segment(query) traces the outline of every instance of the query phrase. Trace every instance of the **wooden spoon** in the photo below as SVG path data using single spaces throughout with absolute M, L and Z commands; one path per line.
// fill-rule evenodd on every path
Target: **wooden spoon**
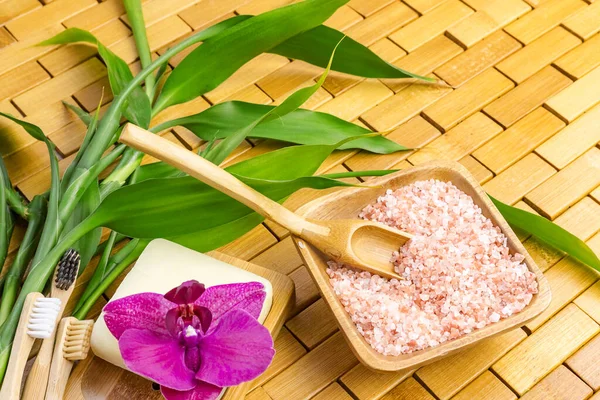
M 127 124 L 121 133 L 120 142 L 168 163 L 242 203 L 263 216 L 276 222 L 289 230 L 292 234 L 305 240 L 335 260 L 384 277 L 401 279 L 391 262 L 392 253 L 400 248 L 411 236 L 406 233 L 376 222 L 356 219 L 340 220 L 316 220 L 306 219 L 296 214 L 248 186 L 229 173 L 198 155 L 161 137 L 132 124 Z

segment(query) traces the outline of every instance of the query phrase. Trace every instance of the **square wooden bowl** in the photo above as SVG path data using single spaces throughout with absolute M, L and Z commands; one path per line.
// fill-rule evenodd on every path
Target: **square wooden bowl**
M 368 185 L 377 185 L 377 188 L 352 188 L 342 189 L 313 201 L 300 208 L 297 213 L 306 217 L 316 219 L 333 219 L 358 218 L 359 213 L 364 207 L 373 202 L 388 189 L 395 189 L 421 180 L 436 179 L 443 181 L 450 181 L 466 194 L 470 195 L 486 216 L 506 235 L 511 253 L 519 253 L 525 256 L 526 266 L 536 275 L 539 291 L 528 306 L 519 313 L 454 340 L 449 341 L 437 346 L 398 356 L 385 356 L 375 351 L 360 334 L 331 287 L 326 271 L 328 259 L 315 248 L 298 238 L 294 238 L 296 245 L 323 297 L 334 314 L 342 332 L 355 355 L 368 368 L 378 371 L 395 371 L 415 368 L 456 352 L 482 340 L 521 326 L 541 313 L 550 304 L 551 294 L 548 282 L 507 223 L 476 180 L 462 165 L 454 162 L 438 161 L 396 172 L 389 175 L 368 181 Z

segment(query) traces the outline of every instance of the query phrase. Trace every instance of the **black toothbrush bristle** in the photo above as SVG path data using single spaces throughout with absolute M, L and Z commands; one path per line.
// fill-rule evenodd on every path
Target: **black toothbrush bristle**
M 69 249 L 63 256 L 59 262 L 57 266 L 56 278 L 55 279 L 56 287 L 63 290 L 67 290 L 74 282 L 78 274 L 79 267 L 80 261 L 80 256 L 78 252 L 73 249 Z

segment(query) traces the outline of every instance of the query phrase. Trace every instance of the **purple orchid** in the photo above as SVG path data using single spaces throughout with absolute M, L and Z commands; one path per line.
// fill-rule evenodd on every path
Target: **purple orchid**
M 128 369 L 160 384 L 163 396 L 169 400 L 212 400 L 218 397 L 223 387 L 234 386 L 258 377 L 270 365 L 275 352 L 269 331 L 257 321 L 266 295 L 263 284 L 256 282 L 220 285 L 206 288 L 197 281 L 188 281 L 164 295 L 156 293 L 140 293 L 109 302 L 104 309 L 104 319 L 109 330 L 118 340 L 121 354 Z

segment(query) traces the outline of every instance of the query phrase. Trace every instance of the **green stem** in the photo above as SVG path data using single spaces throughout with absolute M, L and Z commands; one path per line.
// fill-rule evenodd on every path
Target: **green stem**
M 18 215 L 24 219 L 28 219 L 27 203 L 23 197 L 11 186 L 7 188 L 6 195 L 7 202 L 11 209 Z
M 127 13 L 140 59 L 142 68 L 146 68 L 152 61 L 151 54 L 146 34 L 146 31 L 141 4 L 140 0 L 124 0 L 123 2 Z M 152 73 L 145 78 L 146 92 L 152 102 L 155 84 L 155 77 Z
M 117 264 L 113 267 L 110 273 L 94 290 L 87 298 L 82 305 L 73 316 L 79 319 L 85 319 L 90 310 L 99 298 L 106 290 L 110 285 L 130 264 L 136 260 L 148 244 L 147 240 L 134 239 L 129 243 L 135 243 L 135 245 L 127 255 Z
M 40 238 L 41 228 L 42 228 L 46 210 L 46 199 L 39 195 L 34 197 L 29 208 L 29 222 L 24 236 L 18 251 L 9 270 L 6 274 L 0 307 L 0 326 L 4 323 L 13 307 L 24 272 L 35 251 Z
M 83 302 L 90 294 L 93 290 L 103 279 L 106 273 L 110 255 L 113 249 L 117 236 L 117 232 L 112 231 L 109 237 L 105 243 L 106 243 L 104 250 L 96 268 L 92 277 L 88 283 L 84 292 L 81 296 L 75 308 L 76 311 L 81 307 Z

